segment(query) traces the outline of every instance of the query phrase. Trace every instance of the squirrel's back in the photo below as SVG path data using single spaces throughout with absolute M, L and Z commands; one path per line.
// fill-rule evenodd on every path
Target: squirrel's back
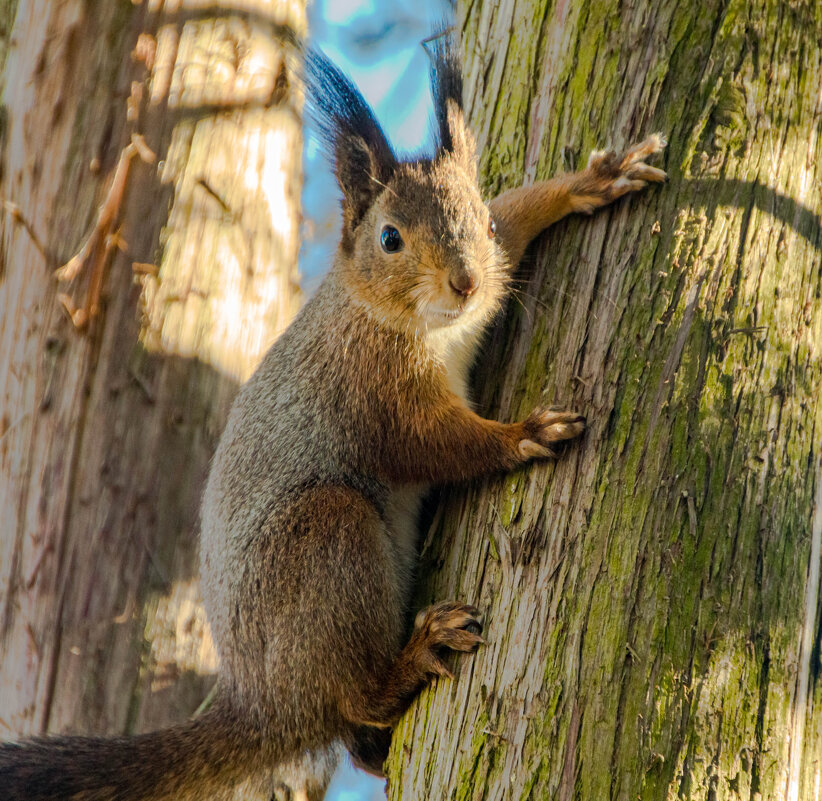
M 374 454 L 380 450 L 380 439 L 391 435 L 396 422 L 398 393 L 415 394 L 420 386 L 440 380 L 421 343 L 381 325 L 370 312 L 353 302 L 332 270 L 313 297 L 268 352 L 254 374 L 238 393 L 214 459 L 202 503 L 201 567 L 206 608 L 225 673 L 239 682 L 248 681 L 255 687 L 237 687 L 239 692 L 258 697 L 271 682 L 264 672 L 262 654 L 236 653 L 237 648 L 249 646 L 248 632 L 238 632 L 237 610 L 240 596 L 245 604 L 259 567 L 248 555 L 260 547 L 273 548 L 269 570 L 278 570 L 276 543 L 262 541 L 281 539 L 290 551 L 299 546 L 277 521 L 291 521 L 303 495 L 312 488 L 339 487 L 361 496 L 381 517 L 390 514 L 392 486 L 374 467 Z M 266 601 L 269 615 L 277 616 L 277 598 Z M 259 676 L 249 673 L 258 664 Z

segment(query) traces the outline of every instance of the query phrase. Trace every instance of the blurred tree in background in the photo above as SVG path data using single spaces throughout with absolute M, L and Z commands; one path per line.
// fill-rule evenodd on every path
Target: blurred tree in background
M 140 3 L 105 0 L 27 1 L 2 5 L 2 30 L 11 31 L 4 54 L 0 254 L 0 601 L 0 736 L 58 731 L 139 732 L 182 720 L 198 707 L 212 683 L 216 661 L 200 604 L 197 555 L 198 505 L 207 468 L 233 394 L 298 306 L 297 260 L 301 171 L 301 98 L 293 43 L 306 32 L 304 0 L 146 0 Z

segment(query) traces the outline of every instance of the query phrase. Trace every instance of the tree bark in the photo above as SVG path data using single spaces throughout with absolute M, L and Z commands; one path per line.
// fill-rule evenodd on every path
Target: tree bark
M 625 146 L 657 130 L 671 140 L 663 161 L 671 183 L 628 198 L 590 219 L 570 218 L 539 239 L 520 270 L 515 299 L 494 331 L 477 376 L 481 409 L 503 420 L 518 419 L 546 401 L 586 413 L 590 430 L 555 464 L 539 464 L 477 486 L 445 492 L 424 545 L 424 601 L 452 597 L 477 602 L 487 615 L 487 646 L 460 664 L 459 676 L 425 691 L 397 728 L 389 766 L 391 799 L 813 799 L 819 795 L 822 740 L 819 579 L 822 532 L 822 233 L 822 5 L 811 2 L 771 3 L 760 0 L 654 0 L 554 3 L 543 0 L 461 2 L 469 105 L 483 154 L 482 174 L 489 193 L 582 165 L 593 147 Z
M 107 0 L 28 0 L 19 6 L 5 70 L 0 283 L 0 655 L 0 737 L 49 731 L 134 732 L 180 721 L 197 708 L 213 682 L 215 658 L 200 603 L 197 558 L 198 506 L 207 467 L 235 390 L 296 309 L 301 135 L 299 82 L 294 80 L 294 40 L 305 31 L 303 0 L 148 0 L 142 4 Z

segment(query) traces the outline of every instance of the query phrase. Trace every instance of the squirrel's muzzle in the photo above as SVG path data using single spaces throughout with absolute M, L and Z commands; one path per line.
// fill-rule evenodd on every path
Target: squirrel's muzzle
M 463 297 L 468 297 L 475 292 L 479 284 L 478 278 L 473 271 L 465 267 L 461 267 L 451 271 L 449 278 L 449 284 L 455 293 Z

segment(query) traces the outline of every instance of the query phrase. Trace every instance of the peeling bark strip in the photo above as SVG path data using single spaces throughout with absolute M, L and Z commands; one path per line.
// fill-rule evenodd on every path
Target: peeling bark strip
M 786 796 L 789 801 L 798 801 L 802 769 L 804 734 L 806 719 L 812 711 L 808 708 L 810 682 L 818 674 L 819 664 L 811 665 L 812 656 L 819 632 L 818 608 L 820 569 L 822 561 L 822 458 L 816 465 L 816 491 L 811 528 L 811 547 L 805 598 L 803 624 L 800 633 L 799 651 L 800 655 L 796 695 L 792 713 L 791 737 Z M 814 798 L 818 798 L 819 778 L 819 767 L 815 765 L 814 780 Z M 820 658 L 817 651 L 816 662 Z
M 424 601 L 451 597 L 476 603 L 487 613 L 487 646 L 462 664 L 459 677 L 426 691 L 398 728 L 389 765 L 392 799 L 769 799 L 814 799 L 818 791 L 822 737 L 818 576 L 822 441 L 822 4 L 763 0 L 549 2 L 542 0 L 462 2 L 467 70 L 466 93 L 483 150 L 482 171 L 490 192 L 580 165 L 595 146 L 625 144 L 655 130 L 667 133 L 668 186 L 630 199 L 591 219 L 572 219 L 546 234 L 519 271 L 518 296 L 497 328 L 477 374 L 482 410 L 507 421 L 521 417 L 537 404 L 553 403 L 585 412 L 591 428 L 556 466 L 538 466 L 444 497 L 427 541 Z
M 0 738 L 43 731 L 138 732 L 179 721 L 196 709 L 212 684 L 215 658 L 199 601 L 196 549 L 199 499 L 207 467 L 234 391 L 296 308 L 297 231 L 301 144 L 299 95 L 292 71 L 291 41 L 305 32 L 302 0 L 177 1 L 28 0 L 20 4 L 3 77 L 5 116 L 0 193 L 6 211 L 0 217 Z M 91 297 L 99 308 L 87 335 L 76 331 L 59 301 L 62 292 L 79 308 Z M 116 169 L 123 149 L 142 136 L 159 161 L 153 166 L 134 158 L 128 171 Z M 52 272 L 81 249 L 92 233 L 88 264 L 59 283 Z M 92 256 L 119 232 L 117 246 L 102 270 Z M 222 208 L 201 187 L 205 182 L 225 201 Z

